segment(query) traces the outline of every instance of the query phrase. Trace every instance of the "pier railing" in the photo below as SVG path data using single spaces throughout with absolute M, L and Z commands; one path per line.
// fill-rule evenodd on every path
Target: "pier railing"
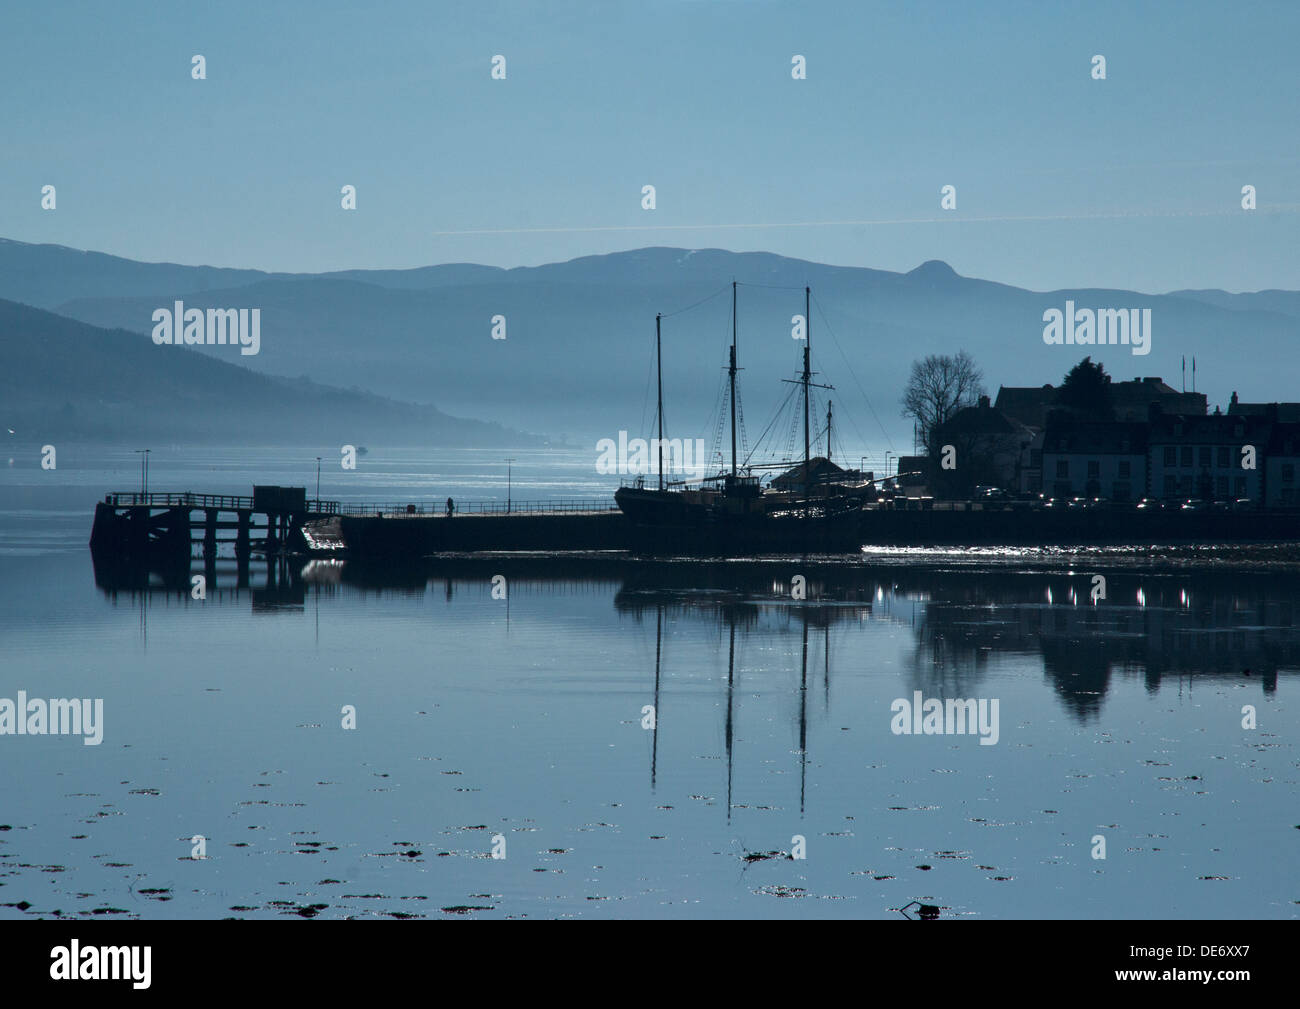
M 454 515 L 587 514 L 619 511 L 613 499 L 574 499 L 562 498 L 539 501 L 455 501 Z M 367 503 L 362 504 L 344 503 L 339 505 L 336 514 L 347 516 L 419 517 L 446 516 L 446 503 L 430 503 L 392 502 L 375 504 Z
M 253 496 L 206 494 L 198 494 L 190 492 L 113 492 L 106 495 L 105 502 L 111 505 L 123 507 L 132 506 L 214 508 L 229 510 L 251 510 L 253 506 Z
M 144 506 L 162 508 L 185 507 L 199 509 L 203 508 L 230 511 L 255 511 L 253 496 L 194 493 L 190 492 L 111 492 L 105 496 L 105 503 L 117 507 Z M 306 499 L 305 506 L 308 514 L 325 515 L 339 514 L 340 502 L 320 499 Z
M 618 511 L 617 505 L 611 498 L 597 499 L 559 498 L 539 501 L 455 501 L 454 515 L 559 514 L 583 514 Z M 112 492 L 105 496 L 105 503 L 118 507 L 145 506 L 159 508 L 187 507 L 197 509 L 254 510 L 253 496 L 210 494 L 187 492 Z M 307 499 L 305 504 L 308 515 L 382 516 L 387 517 L 422 516 L 446 516 L 446 502 L 427 502 L 346 503 L 335 500 Z

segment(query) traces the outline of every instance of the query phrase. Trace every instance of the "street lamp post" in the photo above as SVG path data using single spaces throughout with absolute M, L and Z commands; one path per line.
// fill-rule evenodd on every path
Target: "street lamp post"
M 885 477 L 888 478 L 890 473 L 890 459 L 895 454 L 891 451 L 886 451 L 885 458 L 886 465 L 885 470 Z
M 516 460 L 512 457 L 506 459 L 508 470 L 507 512 L 508 515 L 511 511 L 511 499 L 512 477 L 512 463 Z
M 320 485 L 321 463 L 322 457 L 316 457 L 317 464 L 316 487 L 316 502 L 317 510 L 320 510 Z

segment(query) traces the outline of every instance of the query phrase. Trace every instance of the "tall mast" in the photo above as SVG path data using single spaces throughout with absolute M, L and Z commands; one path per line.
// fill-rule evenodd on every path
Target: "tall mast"
M 829 464 L 831 460 L 832 456 L 832 417 L 833 401 L 828 400 L 827 421 L 827 453 L 826 457 Z
M 736 314 L 736 283 L 733 279 L 733 340 L 730 350 L 730 364 L 729 369 L 731 416 L 731 472 L 734 478 L 737 472 L 736 451 L 736 377 L 737 365 L 736 332 L 737 327 Z
M 664 490 L 663 461 L 663 406 L 662 383 L 661 336 L 661 313 L 656 314 L 656 351 L 658 382 L 658 457 L 659 491 Z
M 803 389 L 805 464 L 804 476 L 805 480 L 804 491 L 805 495 L 804 508 L 807 517 L 811 489 L 809 415 L 810 350 L 810 288 L 805 286 L 805 345 L 803 349 L 803 357 L 804 363 L 802 379 Z

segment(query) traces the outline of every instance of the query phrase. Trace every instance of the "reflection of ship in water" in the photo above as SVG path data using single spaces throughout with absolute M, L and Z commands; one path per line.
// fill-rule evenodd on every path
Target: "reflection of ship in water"
M 715 611 L 727 626 L 726 708 L 723 734 L 726 765 L 725 802 L 728 822 L 734 808 L 734 781 L 737 714 L 737 695 L 741 672 L 737 665 L 737 625 L 751 627 L 758 623 L 758 608 L 740 599 L 718 598 Z M 653 600 L 641 599 L 641 605 L 631 604 L 622 608 L 638 614 L 653 605 L 655 612 L 655 655 L 652 698 L 650 781 L 652 791 L 657 784 L 659 723 L 662 712 L 661 698 L 665 612 L 673 605 L 671 599 L 659 593 Z M 809 753 L 808 687 L 809 667 L 809 631 L 812 614 L 822 607 L 811 606 L 801 612 L 802 641 L 800 671 L 797 757 L 800 771 L 799 803 L 801 815 L 805 812 Z M 830 619 L 822 619 L 821 624 L 825 634 L 823 645 L 823 682 L 828 708 L 830 675 Z M 689 608 L 698 608 L 700 600 L 686 602 Z
M 910 627 L 916 641 L 910 683 L 933 696 L 972 697 L 992 658 L 1000 655 L 1037 657 L 1067 709 L 1082 719 L 1096 713 L 1115 676 L 1141 677 L 1152 692 L 1169 678 L 1190 686 L 1207 677 L 1276 691 L 1278 677 L 1300 670 L 1300 587 L 1293 572 L 1195 569 L 1119 570 L 1107 574 L 1106 599 L 1091 600 L 1092 573 L 1001 569 L 767 560 L 710 563 L 634 560 L 610 554 L 586 557 L 522 556 L 442 558 L 405 566 L 277 559 L 241 572 L 195 564 L 194 571 L 207 571 L 207 606 L 251 602 L 255 609 L 303 607 L 307 590 L 319 598 L 354 592 L 423 596 L 430 591 L 488 598 L 493 577 L 505 575 L 512 597 L 588 594 L 612 599 L 617 613 L 713 622 L 742 641 L 749 635 L 813 632 L 870 621 L 890 621 Z M 96 584 L 111 597 L 120 592 L 191 597 L 191 567 L 162 571 L 116 568 L 95 562 Z M 805 601 L 792 598 L 793 576 L 804 577 Z

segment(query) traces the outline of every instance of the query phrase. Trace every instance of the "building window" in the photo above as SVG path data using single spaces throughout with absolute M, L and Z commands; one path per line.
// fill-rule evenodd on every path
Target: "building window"
M 1163 493 L 1166 498 L 1171 498 L 1176 495 L 1177 487 L 1177 482 L 1175 477 L 1171 475 L 1166 475 L 1163 482 L 1164 486 Z
M 1293 484 L 1295 481 L 1295 465 L 1290 463 L 1282 464 L 1282 482 L 1285 484 Z
M 1173 447 L 1164 447 L 1164 467 L 1173 467 L 1177 465 L 1176 449 Z
M 1095 479 L 1099 478 L 1100 472 L 1099 460 L 1089 460 L 1087 466 L 1087 475 L 1089 479 Z
M 1198 463 L 1201 468 L 1209 468 L 1211 464 L 1211 447 L 1204 446 L 1199 449 L 1199 458 Z
M 1223 469 L 1230 468 L 1231 464 L 1230 459 L 1230 449 L 1226 446 L 1220 446 L 1217 450 L 1217 467 Z
M 1058 460 L 1056 464 L 1056 477 L 1059 479 L 1069 479 L 1069 464 L 1067 460 Z
M 1189 446 L 1181 448 L 1181 468 L 1191 468 L 1193 465 L 1193 448 Z
M 1225 500 L 1228 495 L 1229 478 L 1225 476 L 1220 476 L 1216 478 L 1216 498 L 1219 500 Z
M 1235 477 L 1235 496 L 1238 498 L 1244 498 L 1247 496 L 1246 485 L 1246 477 Z
M 1118 463 L 1118 475 L 1121 480 L 1127 480 L 1131 478 L 1131 462 L 1128 460 L 1123 460 Z

